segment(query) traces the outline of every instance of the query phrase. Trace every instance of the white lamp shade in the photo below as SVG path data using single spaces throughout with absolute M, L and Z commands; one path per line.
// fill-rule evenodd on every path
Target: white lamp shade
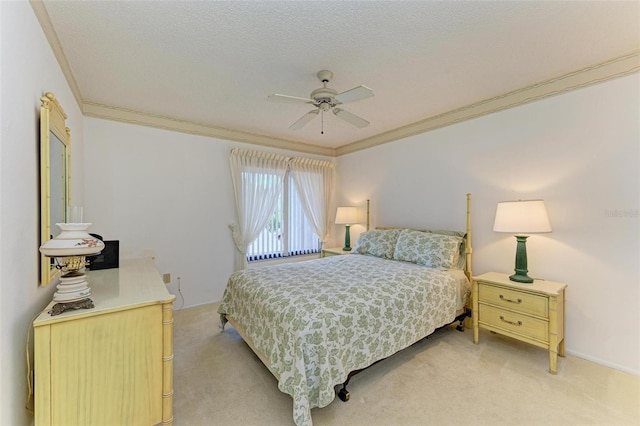
M 548 217 L 545 205 L 543 200 L 519 200 L 513 201 L 499 202 L 497 206 L 493 230 L 497 232 L 505 232 L 515 234 L 548 233 L 552 231 L 551 225 Z
M 349 225 L 359 223 L 359 212 L 357 207 L 346 206 L 348 207 L 337 207 L 336 219 L 335 224 L 344 224 Z
M 48 257 L 85 256 L 100 253 L 105 247 L 104 243 L 100 240 L 91 236 L 87 231 L 91 223 L 57 223 L 56 225 L 61 228 L 62 232 L 54 238 L 49 240 L 44 244 L 39 249 L 42 254 Z

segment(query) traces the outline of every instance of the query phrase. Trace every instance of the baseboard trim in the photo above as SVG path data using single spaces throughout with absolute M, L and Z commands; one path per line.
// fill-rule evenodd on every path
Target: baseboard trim
M 567 349 L 565 354 L 580 358 L 590 362 L 617 370 L 636 376 L 640 376 L 640 370 L 635 370 L 615 363 L 609 362 L 597 357 L 592 356 L 579 352 Z

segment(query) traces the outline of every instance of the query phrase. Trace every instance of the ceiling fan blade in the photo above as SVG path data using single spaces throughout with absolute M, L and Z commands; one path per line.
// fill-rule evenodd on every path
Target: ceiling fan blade
M 355 101 L 363 99 L 374 96 L 373 91 L 369 88 L 363 85 L 359 86 L 341 93 L 335 96 L 335 99 L 342 103 L 346 103 Z
M 370 123 L 366 120 L 354 114 L 340 108 L 334 108 L 333 111 L 334 115 L 351 124 L 359 128 L 367 127 Z
M 307 98 L 303 98 L 285 95 L 277 94 L 273 94 L 268 96 L 268 99 L 271 100 L 280 102 L 295 103 L 309 103 L 313 104 L 315 102 L 312 100 Z
M 319 112 L 319 108 L 314 110 L 310 111 L 304 115 L 289 127 L 289 129 L 294 130 L 298 130 L 302 128 L 316 116 L 317 116 Z

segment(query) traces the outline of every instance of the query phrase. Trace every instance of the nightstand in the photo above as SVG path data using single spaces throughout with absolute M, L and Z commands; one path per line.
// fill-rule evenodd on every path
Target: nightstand
M 322 257 L 326 257 L 338 255 L 349 254 L 353 251 L 345 251 L 340 247 L 334 247 L 332 248 L 326 248 L 322 249 L 321 256 Z
M 510 280 L 507 274 L 491 272 L 473 278 L 473 326 L 474 344 L 479 342 L 479 329 L 482 328 L 544 348 L 549 351 L 549 373 L 557 374 L 557 355 L 565 357 L 565 294 L 566 284 L 551 281 L 537 280 L 530 284 L 517 283 Z

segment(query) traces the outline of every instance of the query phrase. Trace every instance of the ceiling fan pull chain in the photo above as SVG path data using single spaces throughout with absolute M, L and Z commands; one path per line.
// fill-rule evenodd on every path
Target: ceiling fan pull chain
M 324 134 L 323 128 L 324 120 L 324 111 L 321 111 L 321 134 Z

